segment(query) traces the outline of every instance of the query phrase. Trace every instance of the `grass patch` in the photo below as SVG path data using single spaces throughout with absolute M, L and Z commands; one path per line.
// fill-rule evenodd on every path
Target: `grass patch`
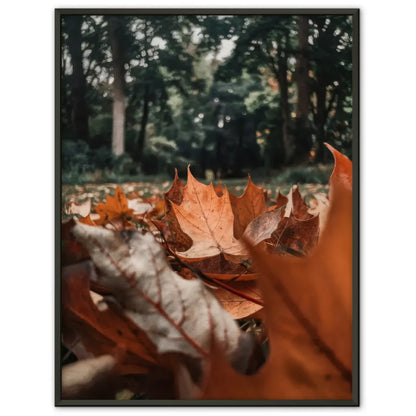
M 299 166 L 293 167 L 280 171 L 274 171 L 270 176 L 266 176 L 263 171 L 255 171 L 251 173 L 252 179 L 257 183 L 263 183 L 272 186 L 284 186 L 288 185 L 312 183 L 325 185 L 328 184 L 333 165 L 312 165 L 310 166 Z M 97 169 L 93 171 L 80 172 L 71 170 L 64 170 L 62 173 L 62 184 L 69 185 L 99 184 L 112 183 L 119 184 L 129 182 L 150 182 L 155 183 L 173 180 L 173 174 L 171 176 L 165 173 L 150 175 L 140 174 L 123 174 L 111 169 Z M 220 181 L 223 183 L 232 186 L 238 186 L 246 182 L 246 177 L 242 178 L 225 178 Z M 209 181 L 202 178 L 197 179 L 204 183 L 209 183 Z M 187 179 L 182 176 L 181 179 L 185 181 Z
M 114 183 L 118 184 L 130 182 L 154 182 L 154 183 L 167 181 L 171 180 L 168 174 L 147 175 L 141 174 L 121 174 L 111 170 L 100 170 L 98 169 L 94 171 L 84 172 L 80 173 L 75 171 L 63 171 L 61 179 L 63 185 L 73 185 L 96 184 Z
M 329 180 L 333 167 L 332 165 L 317 165 L 315 166 L 299 166 L 287 169 L 273 177 L 272 181 L 284 184 L 300 184 L 309 183 L 324 184 L 328 184 Z

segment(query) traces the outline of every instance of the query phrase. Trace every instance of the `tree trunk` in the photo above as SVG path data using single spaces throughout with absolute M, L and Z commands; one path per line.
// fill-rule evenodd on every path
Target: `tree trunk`
M 220 180 L 222 177 L 223 171 L 222 167 L 223 163 L 223 156 L 222 158 L 223 153 L 222 148 L 223 140 L 223 136 L 222 132 L 218 127 L 216 130 L 216 143 L 215 147 L 216 151 L 216 156 L 215 163 L 214 176 L 216 180 Z
M 75 15 L 68 18 L 68 46 L 71 57 L 72 71 L 71 99 L 72 103 L 72 112 L 71 116 L 74 132 L 74 139 L 88 141 L 89 136 L 88 117 L 88 109 L 86 101 L 86 82 L 82 62 L 82 50 L 81 46 L 82 42 L 81 35 L 82 16 Z
M 124 85 L 125 81 L 124 58 L 121 39 L 121 33 L 122 27 L 119 18 L 115 16 L 111 16 L 108 18 L 109 28 L 109 34 L 112 56 L 113 73 L 114 77 L 113 86 L 113 117 L 112 140 L 112 150 L 114 155 L 119 156 L 123 154 L 125 149 L 125 102 Z
M 143 107 L 142 116 L 140 124 L 140 130 L 138 138 L 136 155 L 136 159 L 139 163 L 142 160 L 146 137 L 146 129 L 148 121 L 149 116 L 150 94 L 150 87 L 148 78 L 147 73 L 145 77 L 146 82 L 144 87 L 143 102 Z M 146 66 L 146 73 L 149 69 L 148 52 L 149 45 L 148 38 L 148 23 L 145 19 L 144 36 L 143 40 L 144 44 L 144 59 Z
M 298 16 L 298 49 L 296 69 L 297 96 L 296 119 L 296 159 L 302 161 L 307 159 L 311 146 L 311 134 L 309 118 L 309 96 L 308 73 L 308 17 L 306 16 Z
M 242 166 L 244 166 L 244 162 L 243 158 L 244 150 L 243 148 L 245 131 L 246 125 L 246 118 L 243 114 L 238 121 L 238 129 L 237 127 L 238 135 L 238 146 L 236 150 L 236 161 L 233 174 L 237 176 L 243 176 L 242 171 Z
M 326 85 L 324 81 L 318 79 L 319 84 L 318 84 L 316 93 L 317 95 L 316 118 L 317 142 L 317 149 L 315 161 L 319 162 L 324 161 L 324 150 L 325 134 L 326 112 Z
M 280 51 L 278 61 L 278 67 L 277 76 L 280 88 L 280 114 L 282 122 L 282 134 L 283 144 L 285 151 L 285 163 L 287 164 L 291 162 L 293 158 L 295 148 L 294 147 L 293 139 L 289 133 L 289 119 L 290 115 L 288 97 L 287 64 L 287 59 L 285 55 Z
M 149 98 L 150 87 L 146 84 L 144 88 L 143 108 L 141 121 L 140 126 L 140 130 L 138 138 L 136 154 L 136 159 L 139 163 L 142 159 L 144 146 L 145 142 L 146 134 L 146 129 L 148 121 L 149 113 Z

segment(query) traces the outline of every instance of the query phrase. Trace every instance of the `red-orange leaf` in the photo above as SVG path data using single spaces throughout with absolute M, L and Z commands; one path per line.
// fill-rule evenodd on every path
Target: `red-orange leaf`
M 156 353 L 156 349 L 143 332 L 129 319 L 112 308 L 111 304 L 105 305 L 105 310 L 99 310 L 92 300 L 90 293 L 89 279 L 90 269 L 86 262 L 63 268 L 62 292 L 63 322 L 63 332 L 64 338 L 69 345 L 76 341 L 73 349 L 80 359 L 92 356 L 98 356 L 103 354 L 114 353 L 117 349 L 125 351 L 123 358 L 122 367 L 128 367 L 130 372 L 142 373 L 147 371 L 147 367 L 162 363 Z
M 267 326 L 270 339 L 270 356 L 264 367 L 254 376 L 245 376 L 235 373 L 223 360 L 219 353 L 214 354 L 210 375 L 202 399 L 351 399 L 352 347 L 352 168 L 350 160 L 328 145 L 335 158 L 335 166 L 330 182 L 330 208 L 326 227 L 317 248 L 307 258 L 282 257 L 270 254 L 258 248 L 250 247 L 250 251 L 260 276 L 259 282 L 263 295 Z

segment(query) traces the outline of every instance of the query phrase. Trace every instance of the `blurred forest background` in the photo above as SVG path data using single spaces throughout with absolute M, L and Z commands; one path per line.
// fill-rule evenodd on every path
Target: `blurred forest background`
M 249 172 L 255 177 L 267 178 L 271 175 L 290 173 L 290 181 L 326 183 L 330 169 L 331 157 L 322 144 L 328 142 L 351 158 L 352 150 L 352 17 L 344 15 L 242 15 L 225 16 L 203 15 L 64 15 L 61 22 L 61 107 L 62 183 L 111 182 L 134 181 L 153 175 L 172 178 L 175 167 L 184 178 L 187 165 L 191 164 L 193 175 L 207 179 L 240 178 Z

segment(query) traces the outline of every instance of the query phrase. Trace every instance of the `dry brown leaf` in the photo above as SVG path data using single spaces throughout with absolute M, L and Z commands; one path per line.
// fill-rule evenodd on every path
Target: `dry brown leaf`
M 279 188 L 277 195 L 276 201 L 276 205 L 275 208 L 279 208 L 287 204 L 288 202 L 288 198 L 281 193 Z
M 234 236 L 238 239 L 242 236 L 249 223 L 263 213 L 267 211 L 266 199 L 264 190 L 253 184 L 250 175 L 248 177 L 248 183 L 244 192 L 240 197 L 237 197 L 232 194 L 229 194 L 231 204 L 234 215 Z
M 175 167 L 175 176 L 172 184 L 170 188 L 165 194 L 165 198 L 168 204 L 168 206 L 170 206 L 170 202 L 172 202 L 178 205 L 182 203 L 185 185 L 180 179 L 178 175 L 177 169 Z
M 318 242 L 319 236 L 319 216 L 313 216 L 309 219 L 301 220 L 292 215 L 288 218 L 284 216 L 279 223 L 277 228 L 272 236 L 273 240 L 272 241 L 276 250 L 292 250 L 300 255 L 303 255 L 309 252 L 315 247 Z
M 285 217 L 289 217 L 293 216 L 300 220 L 307 220 L 313 217 L 308 211 L 309 207 L 305 202 L 302 197 L 299 191 L 299 186 L 297 185 L 292 187 L 288 194 L 286 207 L 285 210 Z
M 166 219 L 168 223 L 168 229 L 165 233 L 165 237 L 169 243 L 171 247 L 178 251 L 187 251 L 192 245 L 192 239 L 188 235 L 184 233 L 180 226 L 172 209 L 172 203 L 179 205 L 182 203 L 185 184 L 180 179 L 178 175 L 177 169 L 175 169 L 175 176 L 172 184 L 169 190 L 165 194 L 165 199 Z
M 249 223 L 243 234 L 243 238 L 247 240 L 251 241 L 252 245 L 256 245 L 265 240 L 271 238 L 273 233 L 278 229 L 279 224 L 282 219 L 283 215 L 283 208 L 279 208 L 269 212 L 265 212 L 255 219 Z

